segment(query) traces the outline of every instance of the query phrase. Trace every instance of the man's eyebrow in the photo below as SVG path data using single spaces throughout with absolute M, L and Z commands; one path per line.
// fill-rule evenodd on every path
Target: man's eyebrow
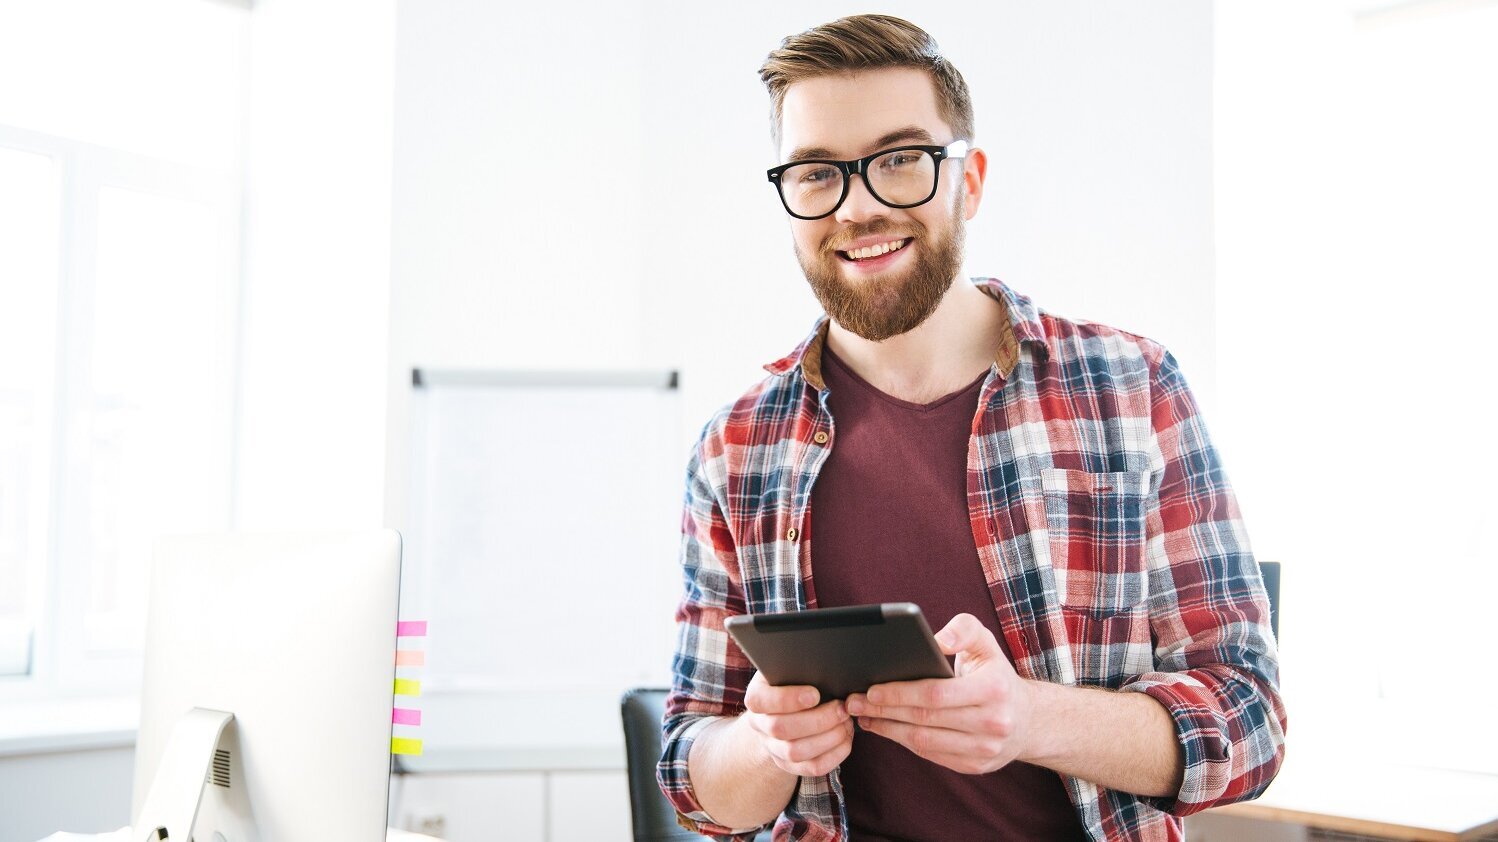
M 822 147 L 802 147 L 793 151 L 787 160 L 788 163 L 793 162 L 815 159 L 836 159 L 831 151 Z
M 911 141 L 919 141 L 925 144 L 934 144 L 934 139 L 929 132 L 919 126 L 909 125 L 888 133 L 879 138 L 867 152 L 871 153 L 895 145 Z
M 909 125 L 887 133 L 872 143 L 865 154 L 870 154 L 893 145 L 914 141 L 929 144 L 934 143 L 934 139 L 928 131 L 918 126 Z M 787 159 L 787 163 L 818 159 L 837 159 L 832 151 L 823 147 L 802 147 L 793 151 Z

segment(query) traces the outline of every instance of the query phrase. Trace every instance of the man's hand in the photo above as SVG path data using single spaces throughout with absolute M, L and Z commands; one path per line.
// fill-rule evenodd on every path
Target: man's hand
M 807 686 L 770 686 L 757 672 L 747 687 L 743 720 L 760 738 L 773 763 L 781 769 L 796 776 L 821 776 L 837 767 L 851 753 L 854 725 L 843 702 L 835 701 L 820 704 L 817 689 Z
M 998 770 L 1020 756 L 1026 748 L 1034 706 L 1034 685 L 1019 677 L 991 632 L 970 614 L 958 614 L 935 636 L 943 654 L 956 655 L 954 678 L 884 683 L 847 699 L 847 708 L 863 729 L 899 742 L 917 755 L 958 772 L 977 775 Z

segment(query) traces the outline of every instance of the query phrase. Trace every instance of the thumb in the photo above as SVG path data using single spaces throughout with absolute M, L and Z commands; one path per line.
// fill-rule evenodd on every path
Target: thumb
M 993 634 L 974 615 L 963 613 L 955 616 L 934 636 L 944 655 L 952 655 L 965 654 L 969 660 L 983 661 L 998 658 L 1002 659 L 1002 650 Z

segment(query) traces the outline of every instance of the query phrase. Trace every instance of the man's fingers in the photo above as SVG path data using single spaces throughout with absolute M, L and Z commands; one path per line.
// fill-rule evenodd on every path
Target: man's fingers
M 806 762 L 789 764 L 784 768 L 793 774 L 810 777 L 815 777 L 827 774 L 843 762 L 851 752 L 853 733 L 851 719 L 847 724 L 846 739 L 839 742 L 826 752 Z
M 1003 657 L 1002 650 L 992 633 L 973 614 L 961 613 L 952 618 L 935 637 L 942 652 L 948 655 L 963 653 L 984 658 L 997 656 Z
M 883 706 L 945 708 L 970 706 L 995 699 L 995 690 L 986 684 L 967 677 L 958 677 L 886 683 L 872 686 L 864 696 L 869 703 Z
M 1006 737 L 1012 733 L 1012 718 L 1002 710 L 997 711 L 991 707 L 973 706 L 950 708 L 937 708 L 876 705 L 866 703 L 856 707 L 859 717 L 892 720 L 914 725 L 948 729 L 975 735 Z
M 809 709 L 817 705 L 820 693 L 812 686 L 771 686 L 757 672 L 746 689 L 745 707 L 754 713 L 773 714 L 793 713 Z
M 930 759 L 936 756 L 950 755 L 970 757 L 977 753 L 989 753 L 987 749 L 997 747 L 985 745 L 985 739 L 975 739 L 974 735 L 943 728 L 919 726 L 887 719 L 859 717 L 858 723 L 863 729 L 898 742 L 919 756 Z
M 762 715 L 751 722 L 754 728 L 769 738 L 783 741 L 800 739 L 830 731 L 850 718 L 843 703 L 839 701 L 831 701 L 810 710 L 784 714 Z
M 794 740 L 772 740 L 769 744 L 769 749 L 781 762 L 781 767 L 789 769 L 792 765 L 813 761 L 845 743 L 851 743 L 853 728 L 851 720 L 843 720 L 835 725 L 831 730 Z

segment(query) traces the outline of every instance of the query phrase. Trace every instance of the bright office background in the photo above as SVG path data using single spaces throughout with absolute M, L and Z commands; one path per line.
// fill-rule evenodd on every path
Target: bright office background
M 755 67 L 781 35 L 866 7 L 824 0 L 736 11 L 660 0 L 511 7 L 474 1 L 0 0 L 0 708 L 68 728 L 121 714 L 138 684 L 145 568 L 153 535 L 199 530 L 399 526 L 407 503 L 407 386 L 412 365 L 542 368 L 669 367 L 683 371 L 684 429 L 690 432 L 803 335 L 817 312 L 786 243 L 783 215 L 759 173 L 772 161 Z M 1483 709 L 1498 693 L 1483 602 L 1498 589 L 1498 563 L 1484 527 L 1498 506 L 1479 321 L 1498 305 L 1497 3 L 1462 0 L 1163 0 L 1126 4 L 1014 1 L 929 9 L 903 2 L 879 7 L 927 26 L 967 75 L 977 100 L 978 142 L 993 155 L 988 197 L 969 237 L 971 271 L 999 276 L 1052 311 L 1119 325 L 1166 342 L 1192 379 L 1235 484 L 1258 556 L 1284 562 L 1284 676 L 1293 739 L 1330 748 L 1368 733 L 1407 735 L 1379 745 L 1418 763 L 1498 772 L 1496 739 L 1431 709 Z

